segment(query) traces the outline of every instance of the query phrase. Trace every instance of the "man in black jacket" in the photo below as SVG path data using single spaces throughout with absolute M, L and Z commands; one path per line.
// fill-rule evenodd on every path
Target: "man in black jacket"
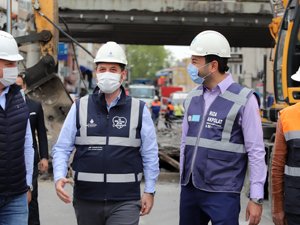
M 29 98 L 25 96 L 26 103 L 29 109 L 30 113 L 30 122 L 32 134 L 33 142 L 33 146 L 35 151 L 34 158 L 34 166 L 32 182 L 33 188 L 32 195 L 32 199 L 29 205 L 29 214 L 28 225 L 39 225 L 40 223 L 39 217 L 38 198 L 38 163 L 40 163 L 40 168 L 41 172 L 47 172 L 48 168 L 48 146 L 46 130 L 44 120 L 44 116 L 43 109 L 40 103 Z M 20 86 L 25 92 L 26 88 L 26 83 L 25 74 L 19 74 L 16 80 L 16 84 Z M 39 139 L 37 143 L 36 136 Z

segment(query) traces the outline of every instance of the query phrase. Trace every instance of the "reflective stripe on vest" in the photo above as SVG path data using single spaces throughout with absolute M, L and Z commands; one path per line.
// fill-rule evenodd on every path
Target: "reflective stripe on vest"
M 237 144 L 229 142 L 225 142 L 217 141 L 209 139 L 200 138 L 199 142 L 198 143 L 198 147 L 210 148 L 212 149 L 229 152 L 238 153 L 246 153 L 245 149 L 243 144 Z M 195 137 L 186 137 L 186 145 L 188 145 L 195 146 L 196 144 L 197 138 Z
M 108 137 L 108 145 L 122 146 L 126 146 L 137 147 L 141 146 L 141 140 L 136 138 L 136 129 L 132 128 L 138 126 L 139 116 L 139 111 L 140 109 L 139 104 L 140 104 L 139 100 L 132 98 L 131 106 L 130 125 L 129 132 L 129 136 L 128 138 L 124 137 Z M 106 137 L 92 136 L 87 136 L 87 125 L 86 127 L 87 122 L 88 100 L 88 96 L 86 96 L 80 99 L 79 118 L 81 126 L 80 127 L 80 136 L 75 138 L 75 144 L 82 145 L 105 145 L 106 143 Z
M 185 111 L 187 112 L 188 109 L 191 101 L 193 97 L 202 95 L 203 93 L 203 89 L 195 89 L 191 91 L 188 95 L 188 96 L 185 101 L 184 104 Z
M 284 174 L 287 175 L 295 177 L 300 177 L 300 168 L 298 167 L 292 167 L 285 165 L 285 167 Z
M 141 173 L 137 174 L 137 176 L 133 173 L 129 173 L 127 174 L 106 174 L 106 179 L 106 183 L 123 183 L 136 182 L 140 182 L 142 179 L 143 174 Z M 102 173 L 91 173 L 81 172 L 77 172 L 77 181 L 96 182 L 104 182 L 104 177 L 105 175 Z M 75 175 L 76 172 L 77 171 L 73 171 Z
M 233 102 L 234 102 L 234 104 L 229 112 L 225 122 L 222 134 L 222 141 L 229 141 L 230 139 L 233 126 L 236 116 L 241 106 L 245 105 L 248 99 L 247 97 L 251 91 L 251 90 L 247 88 L 243 88 L 240 92 L 239 94 L 235 94 L 226 90 L 224 93 L 219 96 L 223 98 L 224 98 Z
M 285 132 L 284 135 L 286 141 L 288 141 L 294 139 L 299 139 L 300 137 L 300 131 L 287 131 L 289 132 Z

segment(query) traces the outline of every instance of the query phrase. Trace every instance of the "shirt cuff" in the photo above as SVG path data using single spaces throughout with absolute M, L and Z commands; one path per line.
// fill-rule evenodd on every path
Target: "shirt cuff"
M 30 175 L 26 175 L 26 180 L 27 186 L 31 186 L 32 184 L 32 174 Z
M 154 180 L 150 180 L 146 181 L 145 179 L 145 185 L 144 192 L 149 193 L 154 193 L 155 191 L 155 185 L 156 181 Z
M 264 184 L 256 183 L 258 184 L 252 184 L 250 187 L 250 198 L 259 199 L 264 198 Z

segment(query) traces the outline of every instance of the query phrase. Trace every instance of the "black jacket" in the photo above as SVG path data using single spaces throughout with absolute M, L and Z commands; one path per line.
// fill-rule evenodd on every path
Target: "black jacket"
M 40 102 L 31 99 L 26 96 L 26 102 L 30 112 L 30 122 L 32 134 L 33 142 L 33 146 L 35 151 L 34 162 L 35 166 L 39 161 L 39 160 L 44 158 L 48 160 L 48 144 L 46 130 L 44 120 L 44 116 L 43 109 Z M 38 143 L 36 138 L 36 137 L 38 138 Z
M 0 105 L 0 196 L 11 196 L 20 194 L 25 193 L 28 189 L 26 182 L 26 170 L 24 152 L 24 147 L 27 123 L 29 116 L 29 111 L 22 96 L 20 92 L 20 88 L 16 85 L 11 85 L 9 91 L 6 95 L 6 102 L 5 111 Z

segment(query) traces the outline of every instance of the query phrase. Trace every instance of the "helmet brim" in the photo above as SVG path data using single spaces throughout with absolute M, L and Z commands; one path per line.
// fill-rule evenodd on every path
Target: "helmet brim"
M 126 66 L 127 64 L 127 60 L 126 62 L 121 60 L 119 60 L 108 58 L 103 58 L 101 59 L 94 59 L 94 63 L 102 63 L 100 62 L 107 63 L 118 63 L 122 64 Z
M 20 61 L 24 59 L 20 54 L 15 54 L 17 55 L 10 55 L 4 56 L 0 56 L 0 60 L 1 59 L 9 61 Z

